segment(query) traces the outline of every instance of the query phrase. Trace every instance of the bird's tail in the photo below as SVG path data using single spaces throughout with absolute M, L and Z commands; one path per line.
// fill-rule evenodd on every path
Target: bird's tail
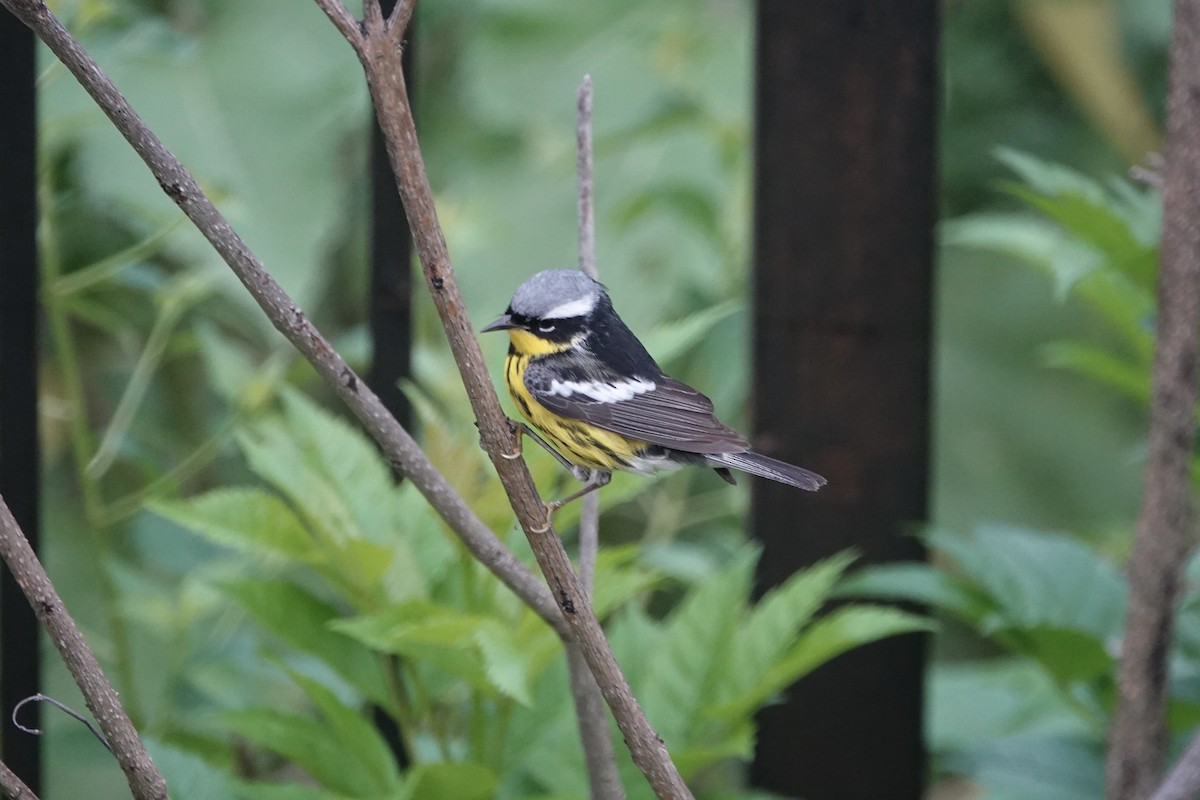
M 706 461 L 715 467 L 729 467 L 809 491 L 815 491 L 827 483 L 825 478 L 813 472 L 761 454 L 747 451 L 738 453 L 705 454 Z

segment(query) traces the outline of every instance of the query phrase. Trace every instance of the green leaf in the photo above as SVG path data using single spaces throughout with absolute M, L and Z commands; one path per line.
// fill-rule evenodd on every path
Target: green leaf
M 1104 642 L 1119 634 L 1123 622 L 1127 600 L 1127 587 L 1117 570 L 1090 548 L 1067 536 L 1046 534 L 1004 526 L 982 526 L 965 536 L 941 530 L 933 530 L 929 537 L 930 544 L 950 556 L 965 575 L 990 596 L 997 605 L 996 615 L 982 624 L 984 632 L 1010 628 L 1060 628 L 1084 632 Z
M 944 758 L 947 769 L 967 776 L 991 790 L 1024 800 L 1092 800 L 1105 795 L 1103 751 L 1099 742 L 1052 736 L 1023 736 L 988 742 L 979 746 L 948 754 Z
M 720 679 L 737 623 L 744 610 L 758 551 L 747 548 L 727 567 L 707 582 L 693 587 L 669 617 L 647 680 L 639 695 L 651 723 L 670 748 L 684 747 L 696 741 L 701 733 L 695 726 L 701 707 L 707 703 Z
M 339 739 L 331 735 L 327 724 L 312 718 L 270 709 L 244 709 L 223 712 L 222 718 L 231 729 L 248 740 L 293 762 L 319 783 L 332 790 L 357 798 L 375 798 L 373 782 L 360 770 L 346 767 L 355 763 L 355 756 Z
M 312 554 L 312 539 L 303 524 L 283 501 L 273 494 L 262 490 L 246 488 L 217 489 L 187 500 L 155 500 L 148 506 L 152 511 L 222 546 L 257 555 L 272 554 L 298 560 L 307 560 Z
M 1044 220 L 1020 214 L 989 212 L 970 215 L 942 223 L 940 227 L 942 241 L 946 245 L 988 250 L 1009 254 L 1043 271 L 1053 282 L 1056 300 L 1064 301 L 1081 280 L 1102 267 L 1104 259 L 1095 248 L 1070 238 L 1058 227 Z
M 386 708 L 392 707 L 385 680 L 375 656 L 352 638 L 330 627 L 341 616 L 335 608 L 294 583 L 288 581 L 257 578 L 224 582 L 222 587 L 258 624 L 279 637 L 290 646 L 321 659 L 366 698 Z
M 349 796 L 341 794 L 334 794 L 325 789 L 294 783 L 272 783 L 256 781 L 240 781 L 235 784 L 237 797 L 243 800 L 342 800 Z
M 744 308 L 744 303 L 739 300 L 728 300 L 700 310 L 680 319 L 658 325 L 643 338 L 643 342 L 659 362 L 664 364 L 685 354 L 699 343 L 718 323 Z
M 329 725 L 329 732 L 338 738 L 346 751 L 351 754 L 353 762 L 343 765 L 345 769 L 359 772 L 373 784 L 373 794 L 388 795 L 397 790 L 400 784 L 400 777 L 388 744 L 382 739 L 376 726 L 359 711 L 349 707 L 337 698 L 330 690 L 316 682 L 292 671 L 290 676 L 316 705 Z
M 234 792 L 226 774 L 192 753 L 181 750 L 154 739 L 147 738 L 146 745 L 149 753 L 167 781 L 173 800 L 233 800 Z
M 417 765 L 408 771 L 403 788 L 395 800 L 492 800 L 498 788 L 499 782 L 496 775 L 486 766 L 473 762 L 455 762 Z
M 277 420 L 271 419 L 262 422 L 250 429 L 239 431 L 237 439 L 251 469 L 274 487 L 304 513 L 306 519 L 324 543 L 333 544 L 364 536 L 344 499 L 326 478 L 310 466 L 291 432 Z
M 443 681 L 455 678 L 486 694 L 506 693 L 514 688 L 513 674 L 501 676 L 502 683 L 495 683 L 489 674 L 483 653 L 476 637 L 481 630 L 494 622 L 485 616 L 465 614 L 449 607 L 426 601 L 408 601 L 378 613 L 337 621 L 332 627 L 377 650 L 403 656 L 430 670 Z M 522 697 L 513 697 L 522 702 L 527 701 L 527 693 Z
M 728 663 L 713 691 L 712 698 L 718 704 L 742 694 L 761 681 L 795 638 L 797 630 L 815 614 L 838 579 L 853 561 L 853 554 L 846 552 L 834 556 L 793 575 L 781 585 L 769 591 L 733 629 Z
M 499 691 L 525 705 L 530 705 L 532 701 L 530 694 L 530 668 L 529 653 L 521 647 L 511 628 L 503 626 L 497 621 L 490 621 L 475 632 L 474 639 L 482 658 L 487 677 Z
M 1136 362 L 1098 346 L 1076 341 L 1061 341 L 1048 344 L 1041 349 L 1049 366 L 1070 370 L 1116 389 L 1140 404 L 1148 407 L 1150 396 L 1150 371 L 1148 363 Z
M 633 597 L 652 588 L 661 581 L 661 575 L 641 565 L 638 560 L 641 550 L 640 544 L 615 547 L 604 547 L 599 550 L 596 565 L 595 591 L 592 601 L 593 609 L 598 618 L 603 619 Z
M 717 233 L 720 229 L 720 220 L 711 192 L 704 188 L 683 183 L 668 184 L 664 183 L 649 187 L 630 199 L 614 216 L 614 225 L 619 229 L 626 229 L 638 224 L 642 224 L 646 218 L 660 211 L 674 212 L 691 225 L 697 233 L 717 241 Z
M 837 609 L 810 625 L 754 686 L 711 710 L 713 715 L 726 720 L 733 720 L 748 714 L 809 672 L 838 655 L 860 645 L 898 634 L 930 630 L 928 621 L 909 613 L 887 607 L 857 605 Z
M 323 409 L 295 389 L 285 388 L 282 393 L 288 427 L 301 444 L 301 452 L 308 466 L 325 479 L 350 510 L 363 536 L 376 542 L 385 542 L 395 536 L 398 527 L 419 522 L 430 522 L 429 518 L 405 519 L 403 513 L 413 511 L 408 508 L 400 509 L 396 501 L 397 489 L 389 467 L 377 449 L 359 429 L 350 426 L 347 422 Z
M 834 588 L 833 596 L 841 598 L 857 598 L 906 601 L 926 605 L 947 611 L 969 622 L 977 623 L 995 609 L 994 603 L 982 592 L 945 572 L 925 564 L 900 563 L 865 567 L 844 579 Z
M 1088 633 L 1072 629 L 1047 626 L 998 629 L 994 633 L 995 638 L 1017 651 L 1030 656 L 1043 665 L 1058 680 L 1063 682 L 1086 681 L 1114 674 L 1115 662 L 1105 646 L 1105 642 Z

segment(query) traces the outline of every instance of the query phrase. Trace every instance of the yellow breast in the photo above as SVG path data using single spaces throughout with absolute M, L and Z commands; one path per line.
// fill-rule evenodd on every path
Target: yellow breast
M 523 379 L 525 370 L 532 358 L 564 350 L 569 346 L 557 346 L 524 331 L 510 330 L 512 345 L 505 366 L 505 379 L 511 396 L 519 411 L 538 432 L 570 462 L 589 469 L 613 470 L 628 469 L 640 453 L 649 446 L 646 442 L 629 438 L 582 421 L 562 417 L 543 406 L 527 389 Z

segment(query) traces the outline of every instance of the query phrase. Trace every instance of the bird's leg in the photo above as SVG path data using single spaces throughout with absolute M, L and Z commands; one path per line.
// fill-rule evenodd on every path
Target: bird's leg
M 578 468 L 566 459 L 531 428 L 524 423 L 510 420 L 515 429 L 518 447 L 516 452 L 512 454 L 501 454 L 502 457 L 512 461 L 521 455 L 521 436 L 528 436 L 554 457 L 561 465 L 577 477 L 583 480 L 584 478 L 579 476 Z
M 580 490 L 559 500 L 545 503 L 549 516 L 562 507 L 579 498 L 608 484 L 611 479 L 611 472 L 603 470 L 591 470 L 571 463 L 529 426 L 524 423 L 509 419 L 517 438 L 517 449 L 513 454 L 501 453 L 501 457 L 510 460 L 518 458 L 521 454 L 521 436 L 528 436 L 549 453 L 577 479 L 585 484 Z
M 608 484 L 611 479 L 611 471 L 595 470 L 590 473 L 584 486 L 576 492 L 556 501 L 546 503 L 547 509 L 551 514 L 569 503 L 582 497 Z M 582 480 L 579 474 L 582 468 L 574 468 L 573 472 Z

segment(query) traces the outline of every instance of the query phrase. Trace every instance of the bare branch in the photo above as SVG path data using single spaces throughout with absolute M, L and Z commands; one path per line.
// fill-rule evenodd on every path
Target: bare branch
M 396 467 L 406 475 L 476 557 L 564 638 L 572 635 L 547 588 L 513 556 L 436 469 L 409 433 L 402 427 L 270 275 L 180 162 L 167 150 L 91 58 L 40 0 L 0 0 L 42 39 L 75 76 L 146 163 L 165 192 L 178 205 L 240 279 L 274 325 L 312 364 L 318 373 L 350 409 Z
M 363 38 L 363 31 L 357 20 L 341 0 L 314 0 L 317 4 L 326 14 L 334 25 L 349 42 L 356 52 L 361 49 Z
M 438 220 L 412 117 L 399 54 L 390 37 L 368 33 L 363 64 L 381 128 L 431 296 L 438 311 L 477 420 L 482 443 L 492 461 L 539 564 L 628 745 L 632 757 L 660 797 L 674 799 L 692 796 L 676 769 L 662 740 L 652 730 L 620 669 L 556 532 L 523 459 L 505 458 L 517 445 L 512 426 L 500 407 L 457 284 Z
M 168 796 L 165 780 L 152 761 L 119 699 L 71 617 L 4 500 L 0 496 L 0 555 L 59 652 L 124 773 L 135 800 L 165 800 Z
M 0 789 L 5 797 L 11 800 L 40 800 L 34 793 L 4 762 L 0 761 Z
M 567 643 L 566 650 L 570 682 L 589 780 L 591 800 L 624 800 L 625 794 L 619 778 L 607 714 L 602 695 L 582 655 L 573 643 Z M 592 278 L 597 278 L 594 229 L 592 119 L 592 78 L 586 74 L 577 94 L 577 150 L 580 269 Z M 591 492 L 583 497 L 579 528 L 579 577 L 586 595 L 592 597 L 598 553 L 599 492 Z
M 577 169 L 579 185 L 578 207 L 579 227 L 579 256 L 580 270 L 594 279 L 598 278 L 595 242 L 595 227 L 593 197 L 594 188 L 592 107 L 593 103 L 593 78 L 588 74 L 584 78 L 577 92 Z
M 387 20 L 387 27 L 397 45 L 401 44 L 415 10 L 416 0 L 398 0 Z
M 1163 174 L 1164 220 L 1158 288 L 1157 338 L 1142 508 L 1129 564 L 1130 598 L 1120 664 L 1117 705 L 1109 740 L 1107 771 L 1109 800 L 1142 800 L 1151 794 L 1161 775 L 1166 746 L 1167 664 L 1185 557 L 1193 531 L 1190 473 L 1195 435 L 1195 408 L 1197 392 L 1197 333 L 1200 328 L 1200 202 L 1200 82 L 1200 0 L 1176 0 L 1168 82 L 1166 164 Z

